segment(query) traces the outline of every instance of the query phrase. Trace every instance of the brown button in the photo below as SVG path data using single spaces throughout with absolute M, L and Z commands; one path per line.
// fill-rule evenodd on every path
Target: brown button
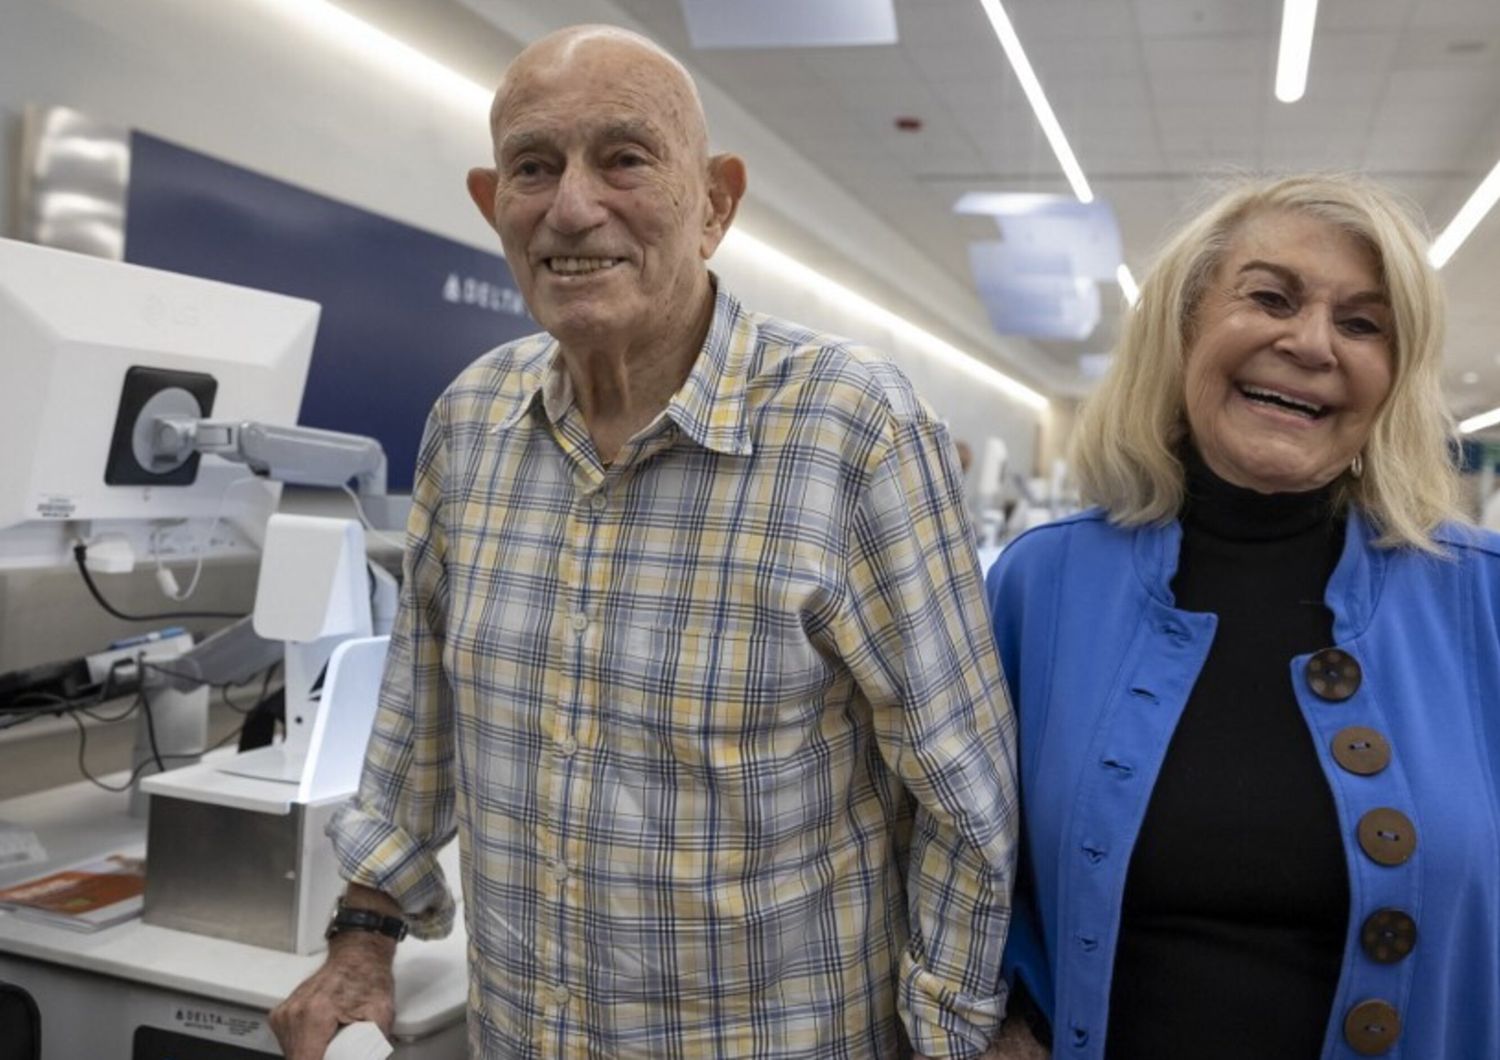
M 1306 676 L 1311 690 L 1322 699 L 1333 702 L 1340 702 L 1348 699 L 1355 694 L 1361 682 L 1362 674 L 1357 660 L 1346 652 L 1336 648 L 1328 648 L 1315 653 L 1306 666 Z
M 1396 963 L 1410 954 L 1416 944 L 1417 932 L 1415 921 L 1404 911 L 1393 908 L 1381 908 L 1367 917 L 1361 929 L 1361 945 L 1367 956 L 1380 963 Z
M 1357 827 L 1358 841 L 1364 852 L 1377 863 L 1388 866 L 1396 866 L 1405 863 L 1415 850 L 1417 838 L 1414 827 L 1407 817 L 1395 809 L 1384 807 L 1371 810 L 1362 816 Z
M 1373 999 L 1358 1003 L 1348 1012 L 1344 1025 L 1345 1038 L 1354 1052 L 1364 1056 L 1379 1056 L 1389 1051 L 1400 1034 L 1401 1026 L 1399 1014 L 1395 1008 L 1386 1001 Z
M 1371 775 L 1381 772 L 1389 763 L 1391 755 L 1389 744 L 1379 732 L 1368 727 L 1350 726 L 1339 731 L 1332 739 L 1332 752 L 1335 759 L 1344 769 L 1359 775 Z

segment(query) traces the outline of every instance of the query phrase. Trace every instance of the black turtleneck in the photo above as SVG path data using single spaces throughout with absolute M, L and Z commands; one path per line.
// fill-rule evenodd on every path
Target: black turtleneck
M 1216 477 L 1194 453 L 1188 457 L 1188 491 L 1179 564 L 1171 586 L 1178 608 L 1218 615 L 1215 639 L 1165 756 L 1130 863 L 1113 978 L 1107 1045 L 1108 1060 L 1316 1058 L 1321 1050 L 1342 958 L 1349 902 L 1344 850 L 1333 799 L 1293 693 L 1290 660 L 1332 644 L 1332 615 L 1324 603 L 1324 590 L 1343 546 L 1344 522 L 1332 516 L 1330 490 L 1268 496 L 1233 486 Z

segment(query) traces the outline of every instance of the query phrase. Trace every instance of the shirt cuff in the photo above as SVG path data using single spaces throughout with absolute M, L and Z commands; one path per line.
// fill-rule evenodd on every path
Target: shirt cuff
M 349 882 L 385 893 L 400 905 L 411 935 L 419 939 L 439 939 L 449 935 L 456 915 L 453 896 L 434 851 L 422 845 L 398 827 L 367 812 L 357 797 L 337 812 L 327 826 L 326 833 L 332 841 L 342 876 Z
M 900 979 L 900 1010 L 915 1054 L 934 1060 L 975 1060 L 986 1051 L 1003 1018 L 1007 993 L 1004 982 L 999 984 L 1000 994 L 982 997 L 961 994 L 919 966 L 908 951 L 902 955 Z

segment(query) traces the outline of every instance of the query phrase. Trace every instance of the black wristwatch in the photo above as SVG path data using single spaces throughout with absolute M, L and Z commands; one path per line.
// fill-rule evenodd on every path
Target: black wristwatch
M 406 937 L 408 930 L 405 920 L 398 916 L 389 916 L 374 910 L 347 905 L 344 899 L 340 898 L 335 912 L 325 932 L 325 939 L 330 940 L 341 933 L 353 931 L 373 932 L 384 935 L 398 942 Z

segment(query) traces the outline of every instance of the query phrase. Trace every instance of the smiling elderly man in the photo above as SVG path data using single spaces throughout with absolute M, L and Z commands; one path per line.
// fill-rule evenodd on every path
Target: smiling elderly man
M 471 959 L 470 1052 L 481 1057 L 897 1057 L 906 1032 L 919 1054 L 970 1058 L 984 1049 L 1004 1009 L 999 959 L 1008 926 L 1016 815 L 1012 717 L 993 649 L 950 439 L 901 374 L 872 352 L 744 309 L 705 266 L 729 227 L 747 180 L 739 158 L 709 154 L 701 107 L 686 71 L 647 40 L 606 27 L 575 27 L 533 44 L 510 67 L 492 107 L 497 166 L 469 173 L 470 194 L 496 230 L 531 312 L 547 331 L 482 356 L 437 401 L 419 457 L 401 606 L 360 795 L 330 829 L 351 885 L 324 966 L 272 1016 L 289 1057 L 316 1058 L 339 1023 L 365 1018 L 390 1026 L 392 935 L 446 933 L 455 910 L 435 853 L 458 833 Z

